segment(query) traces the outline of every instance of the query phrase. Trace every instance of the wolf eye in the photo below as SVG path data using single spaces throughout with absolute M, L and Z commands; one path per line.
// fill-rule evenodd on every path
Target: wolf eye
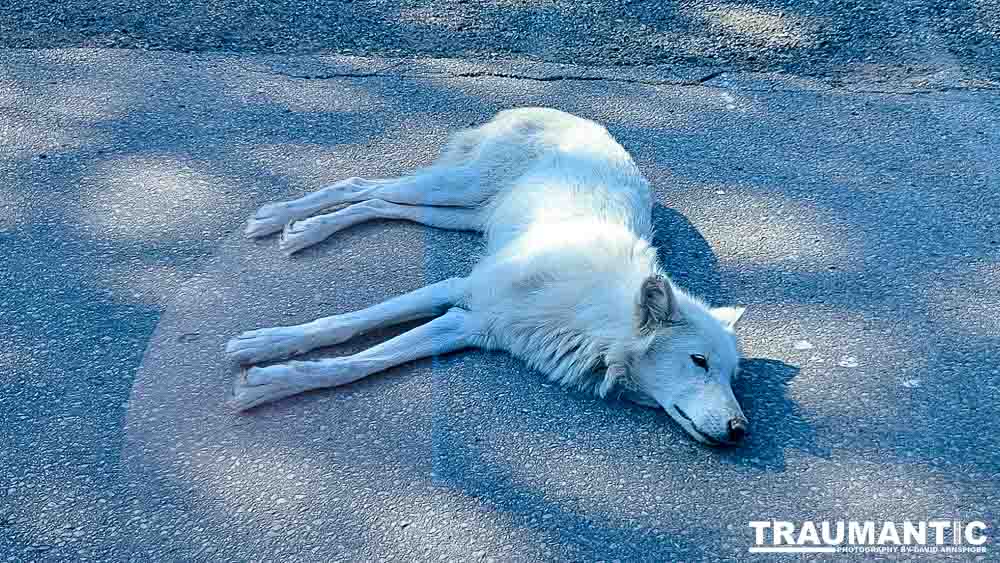
M 695 365 L 702 368 L 708 372 L 708 364 L 705 355 L 695 354 L 690 356 L 692 360 Z

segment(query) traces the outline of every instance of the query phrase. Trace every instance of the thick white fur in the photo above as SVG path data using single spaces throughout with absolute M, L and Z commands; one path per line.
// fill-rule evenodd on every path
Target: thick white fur
M 488 253 L 466 278 L 448 280 L 365 310 L 321 319 L 305 325 L 251 331 L 231 341 L 226 351 L 243 364 L 282 357 L 342 341 L 374 327 L 446 313 L 441 323 L 430 323 L 368 351 L 348 357 L 250 368 L 237 385 L 234 403 L 240 410 L 308 389 L 341 384 L 414 358 L 469 347 L 507 350 L 560 384 L 593 390 L 602 397 L 618 387 L 643 404 L 660 404 L 699 441 L 724 442 L 726 422 L 743 416 L 728 384 L 738 358 L 732 327 L 742 310 L 712 310 L 666 281 L 670 317 L 650 331 L 641 330 L 637 319 L 645 280 L 664 276 L 651 243 L 652 190 L 625 150 L 599 124 L 551 109 L 527 108 L 502 112 L 486 125 L 457 133 L 434 165 L 405 178 L 382 180 L 349 179 L 298 200 L 265 206 L 248 222 L 247 236 L 260 236 L 285 228 L 281 248 L 292 253 L 360 221 L 383 217 L 406 219 L 441 228 L 484 231 Z M 689 358 L 694 353 L 707 355 L 715 365 L 702 377 Z M 310 219 L 312 214 L 345 202 L 355 205 Z M 435 342 L 414 348 L 415 338 L 432 338 Z M 685 416 L 679 417 L 673 408 L 680 407 Z M 677 384 L 706 380 L 708 384 Z

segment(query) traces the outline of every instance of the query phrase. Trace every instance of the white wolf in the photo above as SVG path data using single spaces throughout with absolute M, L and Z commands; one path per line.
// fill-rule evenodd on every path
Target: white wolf
M 416 359 L 466 348 L 505 349 L 560 384 L 592 390 L 601 397 L 615 392 L 646 406 L 661 407 L 697 441 L 713 445 L 739 443 L 748 424 L 730 386 L 739 358 L 734 328 L 743 308 L 710 308 L 674 285 L 661 270 L 652 241 L 652 191 L 626 151 L 597 123 L 552 109 L 524 108 L 501 112 L 486 125 L 456 133 L 434 164 L 403 178 L 379 180 L 348 179 L 296 200 L 265 205 L 249 221 L 245 235 L 253 238 L 283 230 L 279 247 L 290 255 L 356 223 L 378 218 L 406 219 L 437 228 L 485 232 L 488 252 L 467 277 L 444 280 L 361 311 L 324 318 L 298 326 L 268 328 L 247 332 L 229 342 L 225 351 L 242 365 L 280 358 L 345 341 L 367 330 L 421 318 L 437 318 L 381 344 L 351 356 L 250 367 L 238 380 L 232 402 L 239 411 L 308 390 L 342 385 Z M 311 215 L 345 202 L 354 204 L 326 215 Z

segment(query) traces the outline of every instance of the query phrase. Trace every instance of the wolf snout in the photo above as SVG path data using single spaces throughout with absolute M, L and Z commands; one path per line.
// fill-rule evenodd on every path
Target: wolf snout
M 747 434 L 748 426 L 747 420 L 743 418 L 738 417 L 730 420 L 727 425 L 727 438 L 730 443 L 738 443 L 742 441 Z

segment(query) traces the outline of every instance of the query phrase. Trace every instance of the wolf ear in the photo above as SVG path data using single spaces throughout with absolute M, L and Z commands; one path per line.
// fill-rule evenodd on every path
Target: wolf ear
M 734 307 L 720 307 L 711 309 L 711 314 L 717 319 L 722 322 L 724 326 L 730 330 L 734 330 L 736 325 L 742 317 L 747 308 L 740 306 Z
M 640 334 L 647 334 L 658 326 L 677 319 L 677 308 L 675 296 L 669 283 L 665 277 L 658 275 L 653 275 L 644 280 L 639 293 L 637 316 L 637 324 Z

